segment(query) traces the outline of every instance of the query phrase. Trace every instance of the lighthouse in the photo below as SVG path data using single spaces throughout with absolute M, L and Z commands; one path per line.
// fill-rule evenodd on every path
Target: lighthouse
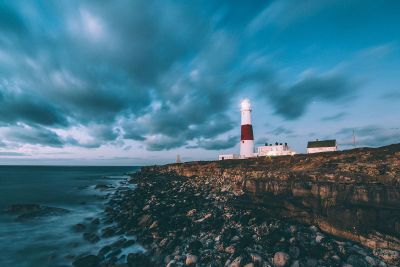
M 252 124 L 251 119 L 251 107 L 250 100 L 246 98 L 246 99 L 242 100 L 241 105 L 241 131 L 240 152 L 240 156 L 243 158 L 253 157 L 254 155 L 254 140 Z

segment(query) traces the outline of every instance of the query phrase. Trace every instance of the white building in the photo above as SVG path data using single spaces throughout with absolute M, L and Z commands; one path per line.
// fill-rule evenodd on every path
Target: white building
M 223 160 L 236 159 L 240 159 L 240 155 L 236 154 L 221 154 L 223 155 L 219 155 L 219 160 Z
M 315 153 L 326 152 L 337 151 L 337 145 L 336 140 L 325 140 L 319 141 L 318 139 L 315 141 L 309 141 L 307 147 L 307 153 Z
M 265 146 L 259 146 L 257 155 L 260 156 L 278 156 L 293 155 L 297 153 L 293 152 L 287 144 L 287 143 L 281 144 L 275 143 L 275 145 L 269 144 L 271 145 L 265 144 Z

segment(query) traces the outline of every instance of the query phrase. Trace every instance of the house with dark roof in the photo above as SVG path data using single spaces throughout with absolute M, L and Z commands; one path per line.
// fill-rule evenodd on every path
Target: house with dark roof
M 337 151 L 337 144 L 336 140 L 321 140 L 321 141 L 317 139 L 316 141 L 309 141 L 307 147 L 307 153 L 315 153 L 326 152 Z

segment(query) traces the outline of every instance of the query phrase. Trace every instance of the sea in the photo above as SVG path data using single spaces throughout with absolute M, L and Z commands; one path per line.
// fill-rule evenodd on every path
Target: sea
M 106 166 L 102 167 L 62 166 L 0 166 L 0 266 L 31 267 L 70 266 L 74 257 L 81 254 L 96 254 L 100 248 L 113 240 L 103 239 L 93 244 L 82 238 L 82 232 L 75 231 L 73 226 L 80 223 L 88 224 L 96 218 L 101 217 L 104 205 L 113 190 L 102 190 L 96 189 L 96 184 L 117 186 L 121 184 L 127 184 L 128 174 L 137 171 L 140 167 L 114 167 Z M 46 215 L 19 221 L 15 214 L 6 211 L 12 204 L 37 204 L 51 207 L 67 209 L 67 213 Z M 142 248 L 133 246 L 130 252 L 134 252 Z

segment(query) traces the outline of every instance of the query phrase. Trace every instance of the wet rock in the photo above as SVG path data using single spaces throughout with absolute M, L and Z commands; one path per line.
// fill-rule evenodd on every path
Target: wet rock
M 16 220 L 21 221 L 31 220 L 33 219 L 50 216 L 61 216 L 71 211 L 68 210 L 63 208 L 44 206 L 36 204 L 14 204 L 7 208 L 6 211 L 10 213 L 15 213 L 19 215 L 16 218 Z
M 102 191 L 107 190 L 114 188 L 114 186 L 105 184 L 97 184 L 95 187 L 95 189 L 100 190 Z
M 109 227 L 105 228 L 101 230 L 102 234 L 102 237 L 110 237 L 114 235 L 115 235 L 116 229 L 113 227 Z
M 100 223 L 100 219 L 98 218 L 96 218 L 92 220 L 91 223 L 93 225 L 99 225 Z
M 262 257 L 258 254 L 254 253 L 250 253 L 250 255 L 252 262 L 256 263 L 257 264 L 261 264 L 263 261 Z
M 95 243 L 99 241 L 100 239 L 98 235 L 94 233 L 84 233 L 83 236 L 84 239 L 92 243 Z
M 192 254 L 187 254 L 189 255 L 186 255 L 185 263 L 187 266 L 191 266 L 196 264 L 198 259 L 198 257 L 197 256 Z
M 368 263 L 365 260 L 363 256 L 357 254 L 353 254 L 348 257 L 346 261 L 349 265 L 360 267 L 368 267 Z
M 139 226 L 146 226 L 150 225 L 151 221 L 151 216 L 146 214 L 142 216 L 139 220 Z
M 227 247 L 224 249 L 225 252 L 230 254 L 234 254 L 236 250 L 235 246 L 232 245 Z
M 289 266 L 288 265 L 290 260 L 290 256 L 287 253 L 283 252 L 279 251 L 281 252 L 277 252 L 274 254 L 273 261 L 274 266 L 279 267 Z
M 86 256 L 82 256 L 80 257 L 71 264 L 75 267 L 98 267 L 98 266 L 100 262 L 100 258 L 94 255 L 88 255 Z
M 378 261 L 377 261 L 373 258 L 369 256 L 365 256 L 365 261 L 371 266 L 376 266 L 378 265 Z
M 76 224 L 73 226 L 73 229 L 77 232 L 81 232 L 85 230 L 86 228 L 86 226 L 84 224 L 80 223 Z
M 186 216 L 191 217 L 195 214 L 197 210 L 196 209 L 192 209 L 188 211 L 186 215 Z
M 381 259 L 387 263 L 392 265 L 399 266 L 400 266 L 400 252 L 398 251 L 387 249 L 375 249 L 373 252 L 373 254 Z
M 127 262 L 129 267 L 133 267 L 146 266 L 150 267 L 154 266 L 154 264 L 145 254 L 141 253 L 129 253 L 127 257 Z
M 295 246 L 291 246 L 289 249 L 289 254 L 291 257 L 292 258 L 296 259 L 298 258 L 300 254 L 300 250 L 299 248 Z
M 305 264 L 306 267 L 316 267 L 318 265 L 318 261 L 316 259 L 312 258 L 307 258 Z
M 238 257 L 236 257 L 229 265 L 229 267 L 240 267 L 241 265 L 242 259 L 244 259 L 240 256 Z

